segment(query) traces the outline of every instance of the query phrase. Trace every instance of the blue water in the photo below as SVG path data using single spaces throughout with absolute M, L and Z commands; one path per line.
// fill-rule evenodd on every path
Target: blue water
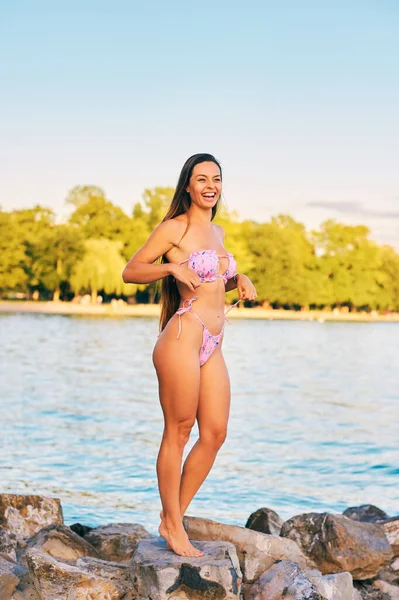
M 349 506 L 372 502 L 392 515 L 399 513 L 399 323 L 335 323 L 234 320 L 225 335 L 224 352 L 230 373 L 233 392 L 228 437 L 209 476 L 188 510 L 188 514 L 244 525 L 249 514 L 263 505 L 275 509 L 284 519 L 304 511 L 342 511 Z M 76 522 L 92 526 L 114 522 L 139 522 L 155 534 L 160 510 L 155 465 L 163 424 L 151 354 L 157 335 L 157 320 L 149 318 L 102 318 L 47 315 L 14 314 L 0 316 L 0 400 L 2 451 L 0 455 L 1 493 L 41 494 L 61 498 L 66 525 Z M 198 437 L 194 430 L 185 455 Z

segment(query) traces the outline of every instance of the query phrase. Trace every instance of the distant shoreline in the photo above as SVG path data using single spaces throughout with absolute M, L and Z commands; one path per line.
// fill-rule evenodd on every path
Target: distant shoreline
M 160 305 L 141 304 L 131 305 L 114 303 L 96 305 L 67 302 L 17 301 L 0 301 L 0 313 L 28 313 L 89 316 L 134 317 L 159 317 Z M 260 308 L 250 308 L 238 307 L 229 313 L 229 318 L 281 320 L 319 321 L 352 322 L 399 322 L 399 313 L 393 313 L 385 315 L 381 315 L 375 312 L 371 313 L 350 313 L 327 311 L 308 311 L 276 310 Z

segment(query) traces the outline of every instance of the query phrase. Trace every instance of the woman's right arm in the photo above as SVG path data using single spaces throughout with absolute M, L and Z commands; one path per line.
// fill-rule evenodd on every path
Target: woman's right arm
M 180 240 L 185 230 L 185 224 L 175 220 L 168 220 L 160 223 L 152 233 L 145 244 L 141 247 L 129 261 L 122 273 L 122 278 L 125 283 L 150 283 L 171 275 L 178 281 L 184 284 L 192 291 L 201 285 L 201 280 L 195 271 L 177 263 L 153 264 L 154 261 L 177 245 L 175 240 Z
M 158 258 L 170 250 L 174 245 L 173 239 L 178 239 L 179 223 L 169 220 L 159 224 L 151 234 L 146 242 L 133 256 L 129 261 L 122 273 L 122 278 L 125 283 L 151 283 L 172 274 L 172 263 L 158 264 L 160 263 L 153 264 Z

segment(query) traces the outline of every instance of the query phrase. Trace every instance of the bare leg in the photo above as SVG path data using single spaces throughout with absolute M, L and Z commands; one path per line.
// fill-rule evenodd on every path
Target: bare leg
M 207 476 L 215 460 L 218 451 L 226 437 L 230 405 L 230 384 L 227 369 L 219 347 L 201 369 L 200 374 L 200 391 L 197 415 L 199 430 L 199 438 L 188 455 L 184 464 L 180 488 L 180 509 L 182 517 L 194 496 Z
M 165 421 L 165 426 L 157 462 L 158 485 L 163 509 L 163 518 L 158 531 L 165 539 L 172 550 L 182 556 L 202 556 L 203 552 L 196 549 L 190 542 L 183 526 L 179 503 L 179 493 L 181 477 L 181 466 L 184 447 L 189 438 L 191 429 L 194 423 L 198 405 L 200 384 L 200 370 L 198 356 L 198 350 L 202 333 L 201 328 L 193 325 L 189 319 L 185 319 L 187 323 L 179 340 L 175 340 L 174 328 L 170 327 L 160 337 L 154 350 L 154 365 L 158 375 L 160 399 Z

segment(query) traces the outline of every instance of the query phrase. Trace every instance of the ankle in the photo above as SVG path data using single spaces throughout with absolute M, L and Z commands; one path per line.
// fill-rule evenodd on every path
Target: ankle
M 166 515 L 163 520 L 164 524 L 168 530 L 175 531 L 177 531 L 184 527 L 183 526 L 181 518 L 175 518 L 169 517 Z

